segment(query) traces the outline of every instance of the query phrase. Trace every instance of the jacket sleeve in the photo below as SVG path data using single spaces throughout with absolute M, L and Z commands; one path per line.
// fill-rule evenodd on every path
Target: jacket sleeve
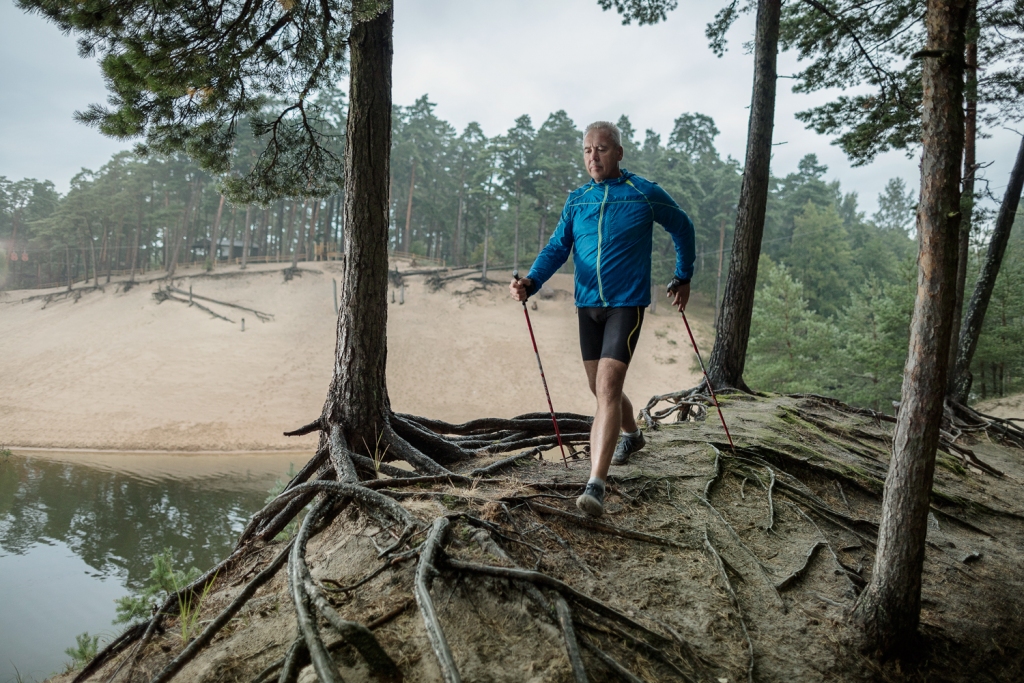
M 533 290 L 529 294 L 535 293 L 567 260 L 574 243 L 570 205 L 571 200 L 567 199 L 558 224 L 547 244 L 537 257 L 527 276 L 534 282 Z
M 653 184 L 649 198 L 654 214 L 654 220 L 661 225 L 672 237 L 676 252 L 676 266 L 674 275 L 681 280 L 688 281 L 692 278 L 694 270 L 695 252 L 695 230 L 691 219 L 659 185 Z

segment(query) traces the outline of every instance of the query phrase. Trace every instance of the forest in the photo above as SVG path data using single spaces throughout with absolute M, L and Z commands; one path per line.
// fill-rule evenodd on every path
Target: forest
M 746 376 L 751 387 L 832 395 L 852 404 L 885 411 L 899 395 L 914 297 L 916 192 L 900 179 L 890 179 L 871 217 L 859 209 L 857 193 L 847 193 L 812 154 L 789 173 L 771 176 Z M 50 181 L 0 179 L 0 243 L 8 245 L 1 276 L 7 289 L 58 286 L 91 279 L 109 282 L 110 276 L 196 265 L 210 270 L 227 262 L 302 261 L 342 256 L 342 193 L 253 204 L 225 201 L 222 178 L 204 171 L 183 155 L 140 155 L 122 151 L 97 171 L 81 170 L 62 197 Z M 393 106 L 389 249 L 449 266 L 528 266 L 556 226 L 567 193 L 585 182 L 581 158 L 582 128 L 560 109 L 536 127 L 528 115 L 520 116 L 505 133 L 490 138 L 473 122 L 460 133 L 434 113 L 435 104 L 425 95 L 409 106 Z M 737 160 L 722 156 L 714 144 L 719 131 L 709 116 L 685 112 L 666 136 L 648 128 L 641 137 L 624 114 L 617 122 L 623 133 L 624 167 L 661 184 L 691 216 L 696 228 L 697 258 L 693 288 L 715 306 L 720 299 L 733 233 L 742 169 Z M 972 365 L 974 398 L 981 400 L 1020 392 L 1024 370 L 1024 238 L 1014 229 Z M 967 282 L 973 284 L 985 254 L 994 216 L 980 200 L 976 205 Z M 671 279 L 675 251 L 666 232 L 655 231 L 652 286 L 658 290 Z M 329 100 L 333 130 L 344 129 L 344 98 L 335 92 Z M 240 155 L 255 142 L 243 139 Z

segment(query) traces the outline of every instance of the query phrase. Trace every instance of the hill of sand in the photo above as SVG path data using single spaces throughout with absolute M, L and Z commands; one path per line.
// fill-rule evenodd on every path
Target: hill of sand
M 303 450 L 315 447 L 315 435 L 291 440 L 281 433 L 311 421 L 320 413 L 331 376 L 336 336 L 332 280 L 342 277 L 338 262 L 304 264 L 299 274 L 286 282 L 281 265 L 229 266 L 208 275 L 199 270 L 180 271 L 171 284 L 178 289 L 272 314 L 274 319 L 261 323 L 253 313 L 194 299 L 232 321 L 225 321 L 185 302 L 156 300 L 154 293 L 169 283 L 156 272 L 127 291 L 117 279 L 100 290 L 17 291 L 0 294 L 0 446 L 116 450 Z M 389 303 L 388 385 L 394 410 L 454 421 L 547 410 L 521 307 L 507 296 L 508 272 L 489 272 L 498 283 L 482 289 L 479 282 L 457 278 L 433 293 L 422 276 L 407 276 L 403 303 Z M 539 300 L 531 315 L 555 410 L 592 413 L 593 405 L 580 360 L 571 275 L 558 274 L 549 284 L 556 296 Z M 652 395 L 695 386 L 700 376 L 680 317 L 661 304 L 646 319 L 625 388 L 638 410 Z M 697 300 L 688 311 L 703 352 L 710 352 L 711 311 Z M 408 262 L 397 262 L 400 271 L 410 269 Z

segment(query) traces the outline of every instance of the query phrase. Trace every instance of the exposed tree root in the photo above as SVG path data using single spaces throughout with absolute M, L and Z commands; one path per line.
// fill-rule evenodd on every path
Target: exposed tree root
M 422 615 L 430 643 L 438 662 L 442 677 L 446 683 L 459 683 L 461 679 L 445 635 L 438 618 L 430 592 L 430 585 L 436 572 L 435 559 L 440 552 L 449 523 L 447 519 L 442 517 L 434 521 L 427 539 L 421 548 L 419 562 L 417 568 L 414 592 L 417 604 Z
M 168 285 L 166 289 L 167 291 L 189 296 L 190 300 L 198 299 L 233 308 L 252 313 L 262 322 L 267 322 L 273 320 L 274 315 L 236 304 L 222 301 L 203 296 Z
M 792 586 L 805 575 L 816 553 L 819 549 L 828 545 L 825 541 L 818 541 L 808 551 L 806 560 L 804 564 L 776 585 L 776 589 L 781 592 L 786 590 Z
M 588 678 L 581 654 L 573 625 L 571 610 L 564 598 L 558 595 L 553 600 L 561 629 L 574 679 L 576 683 L 588 683 Z
M 153 293 L 153 297 L 159 302 L 170 300 L 186 304 L 197 308 L 206 312 L 215 318 L 223 320 L 233 324 L 234 321 L 195 301 L 190 301 L 172 294 L 172 288 L 168 287 L 166 290 L 160 289 Z
M 692 546 L 663 537 L 631 529 L 622 528 L 607 524 L 590 517 L 571 513 L 536 502 L 524 501 L 530 509 L 543 515 L 555 516 L 570 521 L 574 524 L 606 534 L 679 549 L 691 549 Z M 514 500 L 523 500 L 518 498 Z
M 730 670 L 753 681 L 757 660 L 751 633 L 762 633 L 757 611 L 775 603 L 784 611 L 804 594 L 844 608 L 848 592 L 824 595 L 807 591 L 834 573 L 815 560 L 825 548 L 854 595 L 864 586 L 864 556 L 853 566 L 843 560 L 851 548 L 873 548 L 878 527 L 872 517 L 885 468 L 883 419 L 870 411 L 852 411 L 857 418 L 837 426 L 819 412 L 788 403 L 778 413 L 808 437 L 800 444 L 770 439 L 726 453 L 714 442 L 698 448 L 700 467 L 609 477 L 609 489 L 624 501 L 613 524 L 564 509 L 586 481 L 580 467 L 552 476 L 536 466 L 521 467 L 511 478 L 501 472 L 541 454 L 538 446 L 475 468 L 470 466 L 487 447 L 469 451 L 465 444 L 550 439 L 548 415 L 534 413 L 509 420 L 479 420 L 457 425 L 403 415 L 395 431 L 382 430 L 381 443 L 351 448 L 341 427 L 318 419 L 295 433 L 321 432 L 320 448 L 281 493 L 252 518 L 231 555 L 159 608 L 154 618 L 130 628 L 74 679 L 82 682 L 104 669 L 123 678 L 126 665 L 154 654 L 151 642 L 164 620 L 175 620 L 178 601 L 231 573 L 231 586 L 242 586 L 194 639 L 163 663 L 150 683 L 166 683 L 180 674 L 287 562 L 289 615 L 294 612 L 298 638 L 275 642 L 275 659 L 246 674 L 254 682 L 293 681 L 310 664 L 321 681 L 342 681 L 338 661 L 350 661 L 353 652 L 378 681 L 400 681 L 410 659 L 393 651 L 394 633 L 373 630 L 398 618 L 415 604 L 420 618 L 415 619 L 446 682 L 472 678 L 463 655 L 460 626 L 446 620 L 446 598 L 430 592 L 439 573 L 453 589 L 468 586 L 507 600 L 508 592 L 540 607 L 525 614 L 559 633 L 572 680 L 714 680 L 723 664 L 688 642 L 694 634 L 649 606 L 594 591 L 604 579 L 603 550 L 627 544 L 623 554 L 676 563 L 705 556 L 714 570 L 702 579 L 723 586 L 714 599 L 733 608 L 719 622 L 732 632 Z M 356 565 L 356 573 L 315 578 L 306 550 L 323 530 L 366 529 L 361 552 L 377 550 L 378 560 Z M 794 530 L 792 509 L 815 533 L 807 554 L 776 561 L 766 549 Z M 407 597 L 396 606 L 375 606 L 373 613 L 351 614 L 360 597 L 384 584 Z M 649 413 L 655 421 L 702 406 L 694 391 L 666 410 Z M 973 533 L 984 533 L 945 504 L 933 512 Z M 282 546 L 274 537 L 310 506 L 292 542 Z M 591 532 L 617 540 L 600 546 L 579 546 L 581 535 Z M 648 511 L 662 505 L 661 526 L 644 522 Z M 802 396 L 846 415 L 842 404 Z M 415 473 L 386 464 L 384 458 L 409 462 Z M 568 425 L 590 427 L 580 416 L 565 415 Z M 453 467 L 455 472 L 418 447 L 423 444 Z M 735 505 L 742 499 L 744 525 L 737 524 Z M 471 551 L 490 556 L 492 563 L 477 562 Z M 678 511 L 673 521 L 665 522 L 664 509 Z M 943 493 L 941 484 L 939 501 L 956 500 L 956 495 Z M 799 539 L 806 539 L 806 527 L 797 521 Z M 409 617 L 397 624 L 408 634 Z M 968 577 L 970 568 L 954 567 Z
M 584 637 L 581 641 L 584 647 L 597 657 L 608 669 L 622 680 L 627 681 L 627 683 L 645 683 L 643 680 L 634 675 L 619 662 L 607 654 Z
M 748 647 L 749 657 L 749 664 L 747 670 L 748 683 L 753 683 L 753 676 L 755 661 L 754 649 L 738 599 L 729 579 L 721 556 L 711 542 L 706 532 L 703 534 L 704 546 L 717 569 L 719 576 L 736 612 Z

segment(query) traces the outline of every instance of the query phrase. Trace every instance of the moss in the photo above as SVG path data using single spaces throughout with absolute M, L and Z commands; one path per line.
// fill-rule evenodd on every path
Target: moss
M 939 451 L 936 455 L 936 465 L 957 475 L 962 478 L 966 478 L 967 472 L 958 459 L 947 453 Z

